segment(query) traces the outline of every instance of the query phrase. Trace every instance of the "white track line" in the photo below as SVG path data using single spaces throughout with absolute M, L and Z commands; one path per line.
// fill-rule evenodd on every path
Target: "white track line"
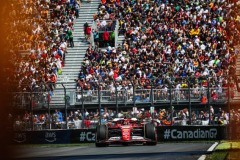
M 212 152 L 214 149 L 218 144 L 218 142 L 216 142 L 206 151 L 208 152 Z M 206 156 L 207 155 L 203 155 L 197 160 L 205 160 Z

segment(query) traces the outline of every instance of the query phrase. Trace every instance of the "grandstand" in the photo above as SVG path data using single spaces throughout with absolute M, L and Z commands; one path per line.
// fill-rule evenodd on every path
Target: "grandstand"
M 60 17 L 66 15 L 67 27 L 72 28 L 74 47 L 67 47 L 66 51 L 60 48 L 61 56 L 57 58 L 53 48 L 46 51 L 50 56 L 54 55 L 49 68 L 45 67 L 51 71 L 48 75 L 56 75 L 56 82 L 50 78 L 42 82 L 30 82 L 30 91 L 24 87 L 15 95 L 16 101 L 12 104 L 23 110 L 31 108 L 33 112 L 42 111 L 53 111 L 57 109 L 65 110 L 88 109 L 93 109 L 106 107 L 114 109 L 135 107 L 148 108 L 152 106 L 159 108 L 168 108 L 172 106 L 179 106 L 179 110 L 186 106 L 195 108 L 199 106 L 201 108 L 208 107 L 212 105 L 216 108 L 223 106 L 229 110 L 231 106 L 240 103 L 240 73 L 239 40 L 237 36 L 238 30 L 231 30 L 226 27 L 234 29 L 234 25 L 239 26 L 239 20 L 229 20 L 229 24 L 224 23 L 232 16 L 237 17 L 233 12 L 237 9 L 237 4 L 233 3 L 228 4 L 224 2 L 207 2 L 200 5 L 192 1 L 186 2 L 171 1 L 164 3 L 160 1 L 149 1 L 140 5 L 133 2 L 116 2 L 93 0 L 89 3 L 82 2 L 78 18 L 76 18 L 76 8 L 73 7 L 78 1 L 51 1 L 42 1 L 42 19 L 46 19 L 46 22 L 57 24 L 56 19 L 63 21 Z M 27 45 L 20 47 L 20 54 L 31 62 L 39 54 Z M 96 42 L 92 31 L 89 42 L 85 39 L 84 26 L 86 22 L 90 25 L 92 30 L 97 30 L 99 35 L 98 44 Z M 59 36 L 53 37 L 51 42 L 45 42 L 51 46 L 54 42 L 58 43 L 62 27 L 58 27 Z M 60 61 L 61 65 L 55 71 L 52 63 Z M 113 39 L 103 39 L 105 31 Z M 176 16 L 170 17 L 163 15 L 166 11 Z M 213 15 L 208 17 L 210 22 L 200 20 L 206 18 L 208 13 Z M 45 37 L 51 37 L 52 32 L 46 31 Z M 209 35 L 199 31 L 209 29 Z M 29 83 L 24 78 L 18 77 L 22 81 Z M 34 25 L 36 31 L 40 29 Z M 204 15 L 195 15 L 200 12 Z M 207 100 L 203 102 L 204 95 Z M 224 44 L 228 39 L 227 46 Z M 153 8 L 159 11 L 154 12 Z M 44 40 L 39 39 L 39 43 Z

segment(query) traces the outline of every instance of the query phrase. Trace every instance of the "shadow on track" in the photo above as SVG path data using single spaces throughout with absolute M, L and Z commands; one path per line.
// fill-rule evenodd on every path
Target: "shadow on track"
M 57 160 L 55 159 L 62 160 L 93 160 L 100 159 L 98 160 L 107 159 L 129 159 L 154 158 L 158 157 L 158 159 L 178 159 L 182 157 L 196 156 L 200 156 L 199 157 L 204 154 L 209 154 L 209 152 L 205 151 L 191 151 L 187 152 L 163 152 L 155 153 L 157 152 L 147 153 L 132 153 L 114 154 L 98 154 L 73 156 L 59 156 L 41 157 L 21 158 L 17 158 L 15 159 L 22 160 L 45 160 Z

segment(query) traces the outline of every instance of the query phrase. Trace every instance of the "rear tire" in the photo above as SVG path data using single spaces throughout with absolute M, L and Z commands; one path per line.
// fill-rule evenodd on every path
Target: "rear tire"
M 108 145 L 105 143 L 107 132 L 107 127 L 104 125 L 98 125 L 96 128 L 96 139 L 95 146 L 98 147 L 105 147 Z M 104 142 L 101 142 L 102 141 Z
M 124 146 L 129 146 L 129 143 L 125 142 L 121 144 Z
M 97 147 L 104 147 L 109 146 L 105 143 L 100 143 L 96 142 L 95 145 Z
M 146 142 L 147 145 L 156 145 L 157 143 L 156 133 L 154 124 L 150 123 L 146 124 L 145 125 L 145 138 L 152 140 L 150 142 Z

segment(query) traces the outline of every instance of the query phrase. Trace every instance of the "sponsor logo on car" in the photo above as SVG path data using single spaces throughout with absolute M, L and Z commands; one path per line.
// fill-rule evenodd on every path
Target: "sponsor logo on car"
M 135 140 L 144 140 L 144 138 L 140 136 L 132 136 L 132 139 Z
M 112 140 L 120 140 L 122 138 L 118 137 L 112 137 L 108 139 L 111 141 Z

